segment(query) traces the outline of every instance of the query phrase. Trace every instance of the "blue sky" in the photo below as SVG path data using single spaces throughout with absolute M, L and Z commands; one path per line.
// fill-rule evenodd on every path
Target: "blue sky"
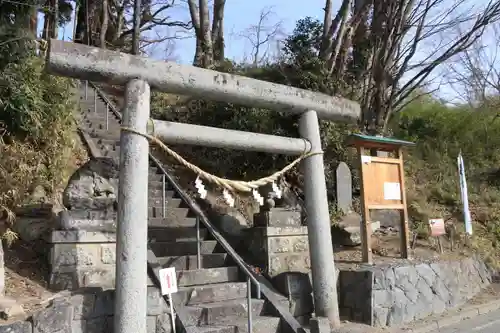
M 225 21 L 226 56 L 231 59 L 240 60 L 251 50 L 251 46 L 242 38 L 238 38 L 236 35 L 258 21 L 260 13 L 263 8 L 271 8 L 275 14 L 270 20 L 275 22 L 282 21 L 284 32 L 291 32 L 293 29 L 297 20 L 309 16 L 323 20 L 323 14 L 324 0 L 309 0 L 305 6 L 305 2 L 299 2 L 288 0 L 230 0 L 226 2 Z M 195 42 L 193 38 L 178 40 L 175 46 L 175 60 L 184 63 L 190 63 L 194 54 Z M 59 37 L 68 40 L 71 36 L 73 29 L 73 22 L 61 28 L 59 32 Z M 178 8 L 171 14 L 175 18 L 189 18 L 187 8 Z M 162 57 L 161 49 L 155 52 L 155 57 Z M 39 20 L 39 29 L 43 24 L 43 20 Z
M 251 46 L 244 38 L 238 37 L 239 33 L 258 21 L 260 13 L 264 8 L 271 8 L 274 14 L 270 19 L 270 25 L 280 20 L 282 24 L 283 33 L 290 33 L 294 28 L 297 20 L 309 16 L 323 21 L 323 9 L 325 0 L 310 0 L 306 2 L 294 0 L 228 0 L 226 4 L 225 17 L 225 27 L 226 57 L 241 62 L 251 51 Z M 176 41 L 172 54 L 167 54 L 164 46 L 159 46 L 149 54 L 155 58 L 172 60 L 186 64 L 192 63 L 196 41 L 191 36 Z M 175 2 L 183 4 L 167 13 L 172 19 L 189 21 L 189 12 L 184 1 L 179 0 Z M 457 93 L 448 86 L 440 86 L 438 95 L 448 100 L 456 98 Z M 73 22 L 59 30 L 59 38 L 70 39 L 73 31 Z M 417 52 L 416 58 L 422 58 L 425 53 L 434 48 L 433 45 L 424 45 Z M 446 68 L 442 68 L 432 76 L 441 77 Z M 475 6 L 481 6 L 485 4 L 486 0 L 473 1 Z M 39 19 L 39 30 L 43 25 L 43 19 Z M 166 31 L 157 31 L 164 36 Z M 334 14 L 339 7 L 333 7 Z M 456 36 L 444 36 L 452 39 Z M 338 6 L 339 2 L 335 2 L 334 6 Z M 173 34 L 176 32 L 171 30 L 169 34 Z M 472 2 L 467 1 L 466 6 Z

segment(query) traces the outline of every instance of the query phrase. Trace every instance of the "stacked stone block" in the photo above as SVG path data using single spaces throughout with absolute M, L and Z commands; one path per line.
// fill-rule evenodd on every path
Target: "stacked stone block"
M 85 288 L 54 299 L 46 308 L 35 313 L 25 320 L 0 325 L 0 333 L 81 333 L 106 333 L 113 332 L 114 308 L 114 291 L 97 288 Z M 172 329 L 170 313 L 157 288 L 148 286 L 147 311 L 147 333 L 170 333 Z

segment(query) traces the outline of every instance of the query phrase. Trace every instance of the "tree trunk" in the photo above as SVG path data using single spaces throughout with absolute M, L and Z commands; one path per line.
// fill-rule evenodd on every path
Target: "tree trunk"
M 199 0 L 199 6 L 196 5 L 195 0 L 188 0 L 188 4 L 192 23 L 196 34 L 196 49 L 193 61 L 193 65 L 211 69 L 217 61 L 218 64 L 224 60 L 224 45 L 223 24 L 225 0 L 214 0 L 214 12 L 212 24 L 210 28 L 208 4 L 207 5 L 207 0 Z
M 213 62 L 213 48 L 211 35 L 209 21 L 209 14 L 208 5 L 206 0 L 199 0 L 199 7 L 200 27 L 201 31 L 200 32 L 201 41 L 200 45 L 203 53 L 202 56 L 202 65 L 204 68 L 208 68 L 212 66 Z
M 38 13 L 36 7 L 32 7 L 31 13 L 29 21 L 29 29 L 33 36 L 37 37 L 38 16 Z
M 348 21 L 348 17 L 351 5 L 351 0 L 344 0 L 343 8 L 342 6 L 341 11 L 341 22 L 336 36 L 335 41 L 332 46 L 332 53 L 330 54 L 329 65 L 329 72 L 332 73 L 334 69 L 338 57 L 341 50 L 341 47 L 344 43 L 344 38 L 349 25 Z
M 57 39 L 58 37 L 58 26 L 59 6 L 59 0 L 52 0 L 52 5 L 51 7 L 53 11 L 52 10 L 51 19 L 51 38 Z
M 76 43 L 86 44 L 87 42 L 86 38 L 87 36 L 86 29 L 87 31 L 87 26 L 86 22 L 87 17 L 86 16 L 87 0 L 81 0 L 81 2 L 80 6 L 78 6 L 76 14 L 75 40 Z
M 223 62 L 225 58 L 224 55 L 224 12 L 225 4 L 226 0 L 214 0 L 214 12 L 212 26 L 212 35 L 214 59 L 217 64 L 219 64 Z
M 320 54 L 320 58 L 325 59 L 326 57 L 326 53 L 329 47 L 330 43 L 331 36 L 330 35 L 330 31 L 332 24 L 332 1 L 330 0 L 326 0 L 325 6 L 324 9 L 324 17 L 323 30 L 321 47 Z
M 50 13 L 46 13 L 44 16 L 44 23 L 42 33 L 42 39 L 47 40 L 49 39 L 50 33 L 50 23 L 51 17 Z
M 324 29 L 323 32 L 322 41 L 321 45 L 320 58 L 325 61 L 329 61 L 332 57 L 332 52 L 333 54 L 335 36 L 339 26 L 345 13 L 348 14 L 349 10 L 350 10 L 348 5 L 350 4 L 351 0 L 342 0 L 342 4 L 334 19 L 331 19 L 331 8 L 327 8 L 329 7 L 328 0 L 325 7 L 325 16 L 324 21 L 332 22 L 328 24 L 329 28 L 328 30 Z
M 106 37 L 108 26 L 109 17 L 108 12 L 108 0 L 102 0 L 102 20 L 100 32 L 100 47 L 106 49 Z

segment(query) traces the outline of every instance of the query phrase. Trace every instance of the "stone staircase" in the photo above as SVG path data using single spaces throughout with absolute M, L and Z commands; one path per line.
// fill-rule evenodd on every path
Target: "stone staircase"
M 156 257 L 156 261 L 163 267 L 176 267 L 178 278 L 179 292 L 175 295 L 176 299 L 184 308 L 187 318 L 180 319 L 184 328 L 197 327 L 198 332 L 224 333 L 248 331 L 248 309 L 249 282 L 231 257 L 204 226 L 177 192 L 171 182 L 166 179 L 161 169 L 151 162 L 149 173 L 148 241 L 150 250 Z M 119 158 L 120 146 L 120 118 L 99 96 L 95 97 L 96 91 L 89 85 L 85 99 L 85 84 L 80 89 L 80 104 L 79 125 L 84 137 L 101 156 Z M 279 317 L 273 316 L 271 308 L 263 299 L 251 298 L 252 312 L 253 332 L 271 333 L 282 331 Z

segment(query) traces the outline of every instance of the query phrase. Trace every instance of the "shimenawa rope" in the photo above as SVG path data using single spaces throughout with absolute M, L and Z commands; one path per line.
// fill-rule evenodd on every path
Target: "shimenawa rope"
M 261 186 L 271 183 L 276 182 L 279 177 L 289 171 L 304 159 L 314 155 L 323 154 L 323 152 L 306 152 L 293 161 L 282 169 L 266 177 L 247 182 L 245 181 L 232 180 L 219 177 L 209 173 L 194 165 L 186 160 L 181 156 L 166 145 L 154 135 L 154 124 L 153 127 L 153 136 L 127 127 L 121 127 L 122 130 L 142 136 L 146 138 L 151 142 L 156 144 L 182 165 L 196 174 L 201 178 L 209 182 L 211 182 L 230 191 L 251 192 Z

